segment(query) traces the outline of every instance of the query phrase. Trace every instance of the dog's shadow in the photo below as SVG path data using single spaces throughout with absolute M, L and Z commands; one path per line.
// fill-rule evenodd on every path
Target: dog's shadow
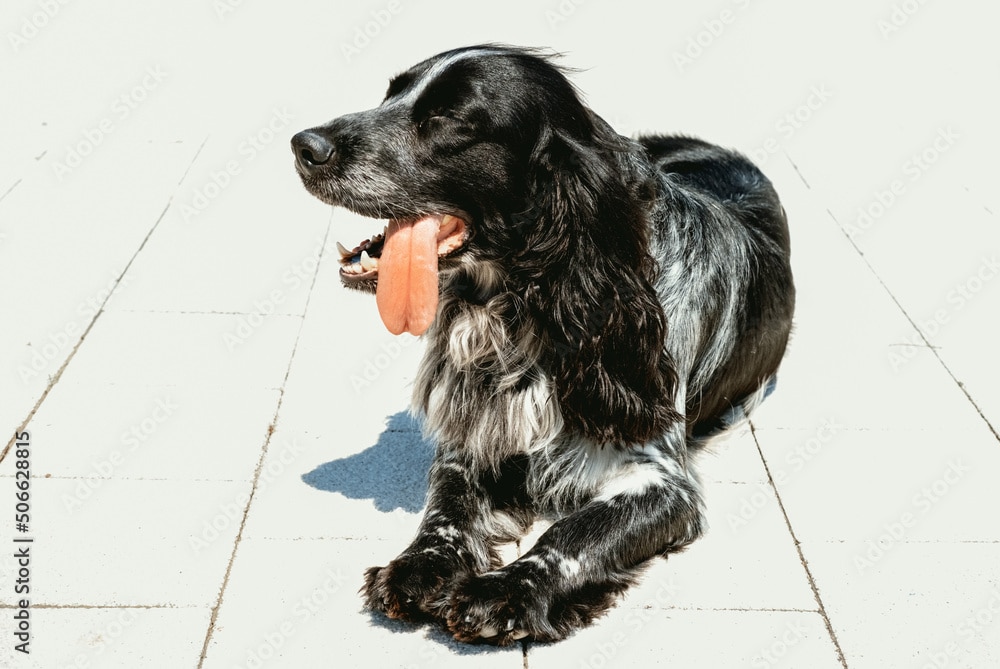
M 428 488 L 428 473 L 433 458 L 434 446 L 422 438 L 418 422 L 405 410 L 388 417 L 385 430 L 380 434 L 376 444 L 359 453 L 320 465 L 301 477 L 305 483 L 319 490 L 340 493 L 351 499 L 371 499 L 377 510 L 388 513 L 398 509 L 411 513 L 418 513 L 423 509 Z
M 419 424 L 407 411 L 401 411 L 389 417 L 385 428 L 374 445 L 359 453 L 320 465 L 301 477 L 305 483 L 318 490 L 340 493 L 351 499 L 371 499 L 377 510 L 388 513 L 397 509 L 416 514 L 423 510 L 428 487 L 428 472 L 433 461 L 434 446 L 421 436 Z M 455 641 L 450 633 L 429 622 L 417 625 L 390 619 L 381 613 L 365 611 L 371 624 L 396 634 L 409 634 L 420 628 L 431 645 L 424 651 L 434 658 L 444 653 L 466 656 L 480 656 L 501 652 L 521 652 L 520 647 L 502 649 L 489 645 L 471 645 Z

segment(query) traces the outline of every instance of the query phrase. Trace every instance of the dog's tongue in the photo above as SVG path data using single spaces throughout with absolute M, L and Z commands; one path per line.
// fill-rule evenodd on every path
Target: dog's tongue
M 440 216 L 429 216 L 424 218 L 404 220 L 390 220 L 378 266 L 378 281 L 376 291 L 376 301 L 382 321 L 390 332 L 397 335 L 407 331 L 415 335 L 423 334 L 433 321 L 436 314 L 439 296 L 438 289 L 438 236 Z

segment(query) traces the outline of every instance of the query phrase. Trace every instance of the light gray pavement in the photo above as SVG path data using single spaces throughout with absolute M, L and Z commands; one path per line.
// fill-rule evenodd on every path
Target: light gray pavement
M 849 2 L 826 4 L 744 0 L 711 4 L 516 0 L 489 4 L 403 0 L 364 3 L 196 1 L 145 3 L 12 0 L 0 10 L 0 268 L 1 425 L 12 443 L 0 466 L 0 667 L 39 668 L 606 667 L 1000 668 L 1000 525 L 995 521 L 1000 467 L 997 320 L 1000 305 L 998 151 L 997 3 Z M 777 390 L 745 429 L 702 458 L 712 530 L 688 551 L 656 565 L 610 615 L 564 642 L 498 649 L 458 645 L 437 630 L 393 623 L 359 610 L 362 570 L 390 559 L 409 541 L 419 519 L 431 449 L 405 410 L 422 343 L 384 332 L 371 299 L 341 289 L 330 250 L 337 239 L 351 244 L 382 226 L 324 206 L 306 194 L 293 171 L 288 139 L 295 131 L 379 102 L 389 76 L 442 49 L 484 41 L 549 46 L 564 53 L 591 105 L 622 132 L 661 131 L 695 134 L 751 153 L 777 185 L 791 220 L 798 294 L 797 326 Z M 30 531 L 15 532 L 16 439 L 30 432 Z M 16 652 L 18 550 L 30 543 L 30 655 Z

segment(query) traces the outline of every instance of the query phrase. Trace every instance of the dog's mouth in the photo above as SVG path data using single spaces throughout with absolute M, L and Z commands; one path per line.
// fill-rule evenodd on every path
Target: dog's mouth
M 437 214 L 389 220 L 383 232 L 365 240 L 350 250 L 338 243 L 341 260 L 340 276 L 346 286 L 375 292 L 380 315 L 388 330 L 395 335 L 406 331 L 418 336 L 426 331 L 436 315 L 438 300 L 438 267 L 440 259 L 453 255 L 463 248 L 467 240 L 467 225 L 463 219 L 449 214 Z

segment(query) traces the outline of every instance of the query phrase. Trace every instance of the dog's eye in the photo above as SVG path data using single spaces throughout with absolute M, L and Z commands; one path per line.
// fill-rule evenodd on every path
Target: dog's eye
M 461 118 L 451 110 L 442 109 L 440 110 L 434 110 L 426 114 L 418 123 L 418 128 L 422 130 L 428 127 L 430 124 L 438 122 L 448 122 L 461 121 Z

